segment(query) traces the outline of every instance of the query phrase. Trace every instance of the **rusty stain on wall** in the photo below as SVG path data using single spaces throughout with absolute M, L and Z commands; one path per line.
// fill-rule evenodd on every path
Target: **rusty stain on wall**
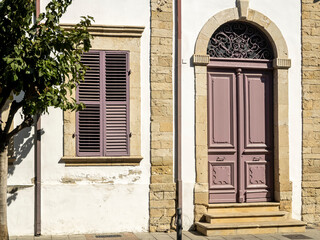
M 81 176 L 66 176 L 61 178 L 60 182 L 64 184 L 76 184 L 76 182 L 87 181 L 91 182 L 92 183 L 114 184 L 115 184 L 116 180 L 118 179 L 123 180 L 127 179 L 128 180 L 128 184 L 133 183 L 137 181 L 141 178 L 142 171 L 140 170 L 132 169 L 130 170 L 129 170 L 125 173 L 118 174 L 118 176 L 103 177 L 91 176 L 88 174 Z
M 61 177 L 61 182 L 65 184 L 75 184 L 78 179 L 71 178 L 67 177 L 63 177 L 62 179 Z

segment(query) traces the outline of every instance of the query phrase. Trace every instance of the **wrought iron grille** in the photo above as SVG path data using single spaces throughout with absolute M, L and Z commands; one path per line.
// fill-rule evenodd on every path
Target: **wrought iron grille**
M 210 57 L 223 58 L 234 58 L 257 59 L 273 59 L 273 53 L 271 45 L 265 35 L 259 30 L 255 27 L 247 23 L 241 22 L 230 22 L 224 24 L 217 29 L 212 36 L 209 41 L 207 52 Z

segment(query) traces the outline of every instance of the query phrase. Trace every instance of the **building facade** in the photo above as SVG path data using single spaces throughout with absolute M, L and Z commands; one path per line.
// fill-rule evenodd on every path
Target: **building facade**
M 212 1 L 181 0 L 181 5 L 172 0 L 105 1 L 97 0 L 91 4 L 83 0 L 73 2 L 62 19 L 61 25 L 69 29 L 84 15 L 94 16 L 95 22 L 89 30 L 93 36 L 91 51 L 83 56 L 83 61 L 90 67 L 86 80 L 73 95 L 88 106 L 85 110 L 79 113 L 50 109 L 49 114 L 41 117 L 41 141 L 35 141 L 34 128 L 24 130 L 14 139 L 12 163 L 9 167 L 8 190 L 8 222 L 10 235 L 33 235 L 36 224 L 41 224 L 41 235 L 141 231 L 169 231 L 175 229 L 176 208 L 181 204 L 184 230 L 192 229 L 208 212 L 209 204 L 277 203 L 280 210 L 288 213 L 289 217 L 312 224 L 319 224 L 318 182 L 320 174 L 318 160 L 318 115 L 319 41 L 320 2 L 310 0 L 296 1 L 238 0 Z M 41 157 L 41 201 L 36 201 L 35 160 L 36 155 Z M 49 1 L 40 0 L 40 12 Z M 176 187 L 181 174 L 181 195 Z M 181 78 L 181 87 L 176 81 Z

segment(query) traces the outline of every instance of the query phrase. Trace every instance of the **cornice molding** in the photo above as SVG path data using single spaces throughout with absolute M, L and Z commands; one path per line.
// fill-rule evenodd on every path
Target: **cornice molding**
M 140 38 L 145 28 L 144 26 L 124 26 L 104 25 L 90 25 L 92 26 L 88 27 L 89 33 L 93 36 L 100 36 L 119 37 L 133 37 Z M 70 30 L 74 28 L 77 24 L 60 24 L 60 26 L 66 30 Z

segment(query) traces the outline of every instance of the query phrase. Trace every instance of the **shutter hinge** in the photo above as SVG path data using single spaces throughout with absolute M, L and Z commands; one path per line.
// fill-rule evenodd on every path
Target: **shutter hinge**
M 129 70 L 128 73 L 128 75 L 131 75 L 131 70 Z
M 129 135 L 130 139 L 132 136 L 132 132 L 130 132 Z

